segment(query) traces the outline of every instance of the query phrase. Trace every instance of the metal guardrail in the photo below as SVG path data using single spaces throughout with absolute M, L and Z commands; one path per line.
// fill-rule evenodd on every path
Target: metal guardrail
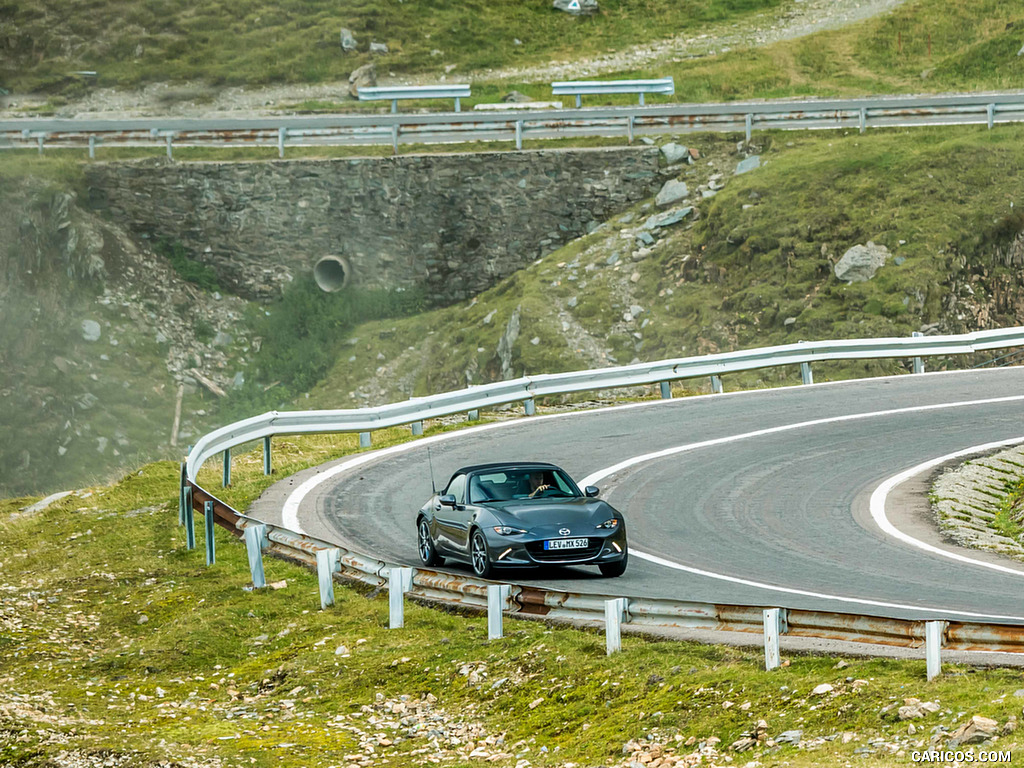
M 390 100 L 392 104 L 391 113 L 397 113 L 397 104 L 399 100 L 440 98 L 445 99 L 454 99 L 454 106 L 455 112 L 460 112 L 460 99 L 470 97 L 470 84 L 453 84 L 449 85 L 387 87 L 362 87 L 358 89 L 358 97 L 360 101 L 383 100 Z
M 1024 326 L 948 336 L 810 342 L 607 369 L 528 377 L 369 409 L 284 413 L 272 412 L 227 426 L 202 437 L 181 466 L 180 520 L 191 526 L 197 504 L 217 523 L 238 536 L 245 536 L 255 585 L 260 586 L 263 550 L 319 569 L 322 606 L 334 601 L 324 593 L 336 575 L 380 587 L 397 582 L 391 571 L 411 573 L 411 584 L 401 590 L 419 599 L 478 608 L 489 606 L 488 582 L 468 576 L 402 567 L 243 515 L 199 485 L 194 478 L 203 462 L 223 451 L 226 485 L 230 477 L 230 448 L 262 438 L 264 442 L 264 471 L 269 475 L 271 435 L 359 431 L 410 423 L 422 433 L 422 420 L 522 400 L 532 414 L 534 396 L 662 383 L 662 396 L 671 396 L 666 381 L 800 363 L 806 384 L 811 380 L 809 366 L 812 361 L 962 354 L 1024 345 Z M 638 627 L 708 629 L 765 634 L 767 665 L 778 656 L 778 634 L 905 647 L 929 646 L 929 677 L 938 671 L 938 648 L 1024 653 L 1024 627 L 1011 624 L 912 620 L 829 612 L 573 593 L 525 586 L 511 586 L 505 612 L 558 620 L 599 623 L 615 628 L 616 641 L 609 640 L 609 653 L 615 647 L 620 619 Z M 215 561 L 211 536 L 207 536 L 207 563 Z M 923 364 L 915 360 L 915 372 L 923 371 Z M 774 642 L 774 658 L 766 649 Z M 189 543 L 195 546 L 190 526 Z M 253 537 L 244 532 L 253 527 Z
M 282 158 L 287 146 L 342 145 L 346 146 L 391 145 L 396 153 L 400 144 L 460 143 L 472 141 L 513 142 L 521 149 L 522 140 L 626 135 L 631 142 L 635 134 L 743 131 L 749 141 L 754 130 L 866 128 L 961 124 L 988 124 L 1024 121 L 1024 91 L 983 94 L 926 95 L 834 100 L 797 100 L 693 104 L 526 111 L 513 114 L 493 112 L 307 116 L 248 118 L 155 118 L 96 120 L 23 118 L 0 120 L 0 148 L 88 147 L 92 158 L 98 145 L 166 147 L 170 157 L 173 146 L 276 146 Z
M 574 95 L 577 109 L 581 107 L 581 96 L 588 95 L 635 93 L 639 98 L 639 105 L 644 105 L 644 95 L 648 93 L 670 95 L 675 93 L 673 77 L 657 79 L 643 79 L 608 81 L 563 81 L 551 83 L 553 95 Z

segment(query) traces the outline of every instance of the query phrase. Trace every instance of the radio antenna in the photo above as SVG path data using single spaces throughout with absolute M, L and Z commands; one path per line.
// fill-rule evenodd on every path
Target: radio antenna
M 434 475 L 430 453 L 429 446 L 427 446 L 426 449 L 431 480 L 432 494 L 436 495 L 437 491 L 436 486 L 434 479 Z

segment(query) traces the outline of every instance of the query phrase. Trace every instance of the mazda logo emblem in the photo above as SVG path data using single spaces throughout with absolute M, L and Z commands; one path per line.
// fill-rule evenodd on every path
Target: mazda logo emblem
M 563 528 L 559 530 L 560 535 L 566 536 L 570 534 L 571 533 L 570 529 L 566 528 Z

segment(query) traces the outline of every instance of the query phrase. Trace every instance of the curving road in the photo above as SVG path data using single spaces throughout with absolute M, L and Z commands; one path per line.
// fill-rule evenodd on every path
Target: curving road
M 691 448 L 615 472 L 601 480 L 602 496 L 626 513 L 631 550 L 668 561 L 664 565 L 635 555 L 625 576 L 608 581 L 589 568 L 510 572 L 506 579 L 573 591 L 828 610 L 912 618 L 946 617 L 942 613 L 1024 618 L 1024 571 L 1005 573 L 937 556 L 884 535 L 867 510 L 871 492 L 888 477 L 928 460 L 981 443 L 1024 436 L 1024 368 L 920 375 L 655 402 L 597 411 L 527 419 L 443 437 L 429 449 L 439 485 L 459 466 L 481 461 L 524 458 L 554 461 L 580 480 L 641 454 L 687 446 Z M 423 440 L 326 481 L 303 499 L 298 512 L 299 524 L 306 532 L 394 562 L 416 564 L 413 516 L 432 489 Z M 921 498 L 904 492 L 890 496 L 887 515 L 940 541 L 920 516 Z M 281 482 L 253 512 L 267 519 L 302 478 Z M 960 549 L 971 557 L 1016 566 L 992 556 Z

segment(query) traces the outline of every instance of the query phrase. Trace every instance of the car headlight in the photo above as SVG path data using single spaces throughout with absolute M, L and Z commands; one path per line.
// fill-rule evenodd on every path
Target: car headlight
M 511 535 L 524 534 L 528 531 L 521 529 L 508 526 L 495 526 L 492 530 L 501 535 Z
M 619 521 L 617 518 L 612 518 L 596 526 L 599 529 L 614 529 L 618 527 Z

